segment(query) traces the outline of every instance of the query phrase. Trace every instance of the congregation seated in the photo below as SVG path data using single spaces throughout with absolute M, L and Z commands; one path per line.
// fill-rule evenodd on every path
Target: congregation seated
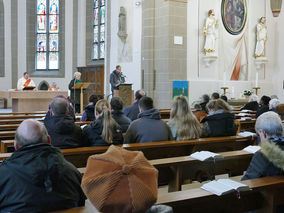
M 103 99 L 97 102 L 95 106 L 95 114 L 96 120 L 95 120 L 89 125 L 83 129 L 84 134 L 87 136 L 89 145 L 94 146 L 107 146 L 112 144 L 116 145 L 121 144 L 123 143 L 123 139 L 122 130 L 121 128 L 112 117 L 110 109 L 110 105 L 108 101 Z
M 207 116 L 209 114 L 205 113 L 207 112 L 203 110 L 200 104 L 196 104 L 194 105 L 194 109 L 193 113 L 199 122 L 201 122 L 203 118 Z
M 86 169 L 82 181 L 82 187 L 89 200 L 99 212 L 106 213 L 164 213 L 171 213 L 173 212 L 171 207 L 162 205 L 154 205 L 157 200 L 158 192 L 158 171 L 149 162 L 144 156 L 142 152 L 136 151 L 128 151 L 122 148 L 115 146 L 110 146 L 108 150 L 103 154 L 94 155 L 89 157 Z
M 80 186 L 82 177 L 79 171 L 70 163 L 65 160 L 60 150 L 50 145 L 50 138 L 47 133 L 46 129 L 40 122 L 33 120 L 26 120 L 21 123 L 16 132 L 15 139 L 15 151 L 12 156 L 0 164 L 0 186 L 1 190 L 0 197 L 0 212 L 46 212 L 72 208 L 85 205 L 85 196 Z
M 51 142 L 53 146 L 58 147 L 63 149 L 68 148 L 82 147 L 86 145 L 86 141 L 80 126 L 76 125 L 74 120 L 69 114 L 68 105 L 65 99 L 61 98 L 55 98 L 50 105 L 50 113 L 47 114 L 44 120 L 44 124 L 51 138 Z
M 226 95 L 221 95 L 221 97 L 220 98 L 226 102 L 228 102 L 228 99 Z
M 258 96 L 253 94 L 253 95 L 250 96 L 248 102 L 245 106 L 240 109 L 242 110 L 248 110 L 257 111 L 259 108 L 258 100 Z
M 210 97 L 206 94 L 204 94 L 204 96 L 203 94 L 201 98 L 202 100 L 200 104 L 200 106 L 203 108 L 201 109 L 207 113 L 208 113 L 206 106 L 210 99 Z
M 281 104 L 280 103 L 280 100 L 275 98 L 276 99 L 271 99 L 269 102 L 269 111 L 274 111 L 275 112 L 277 105 Z
M 199 121 L 197 119 L 193 114 L 189 108 L 187 100 L 182 96 L 177 96 L 179 97 L 176 97 L 173 103 L 170 115 L 170 119 L 168 123 L 169 127 L 171 128 L 171 132 L 174 140 L 178 140 L 195 139 L 199 138 L 201 134 L 201 130 Z
M 126 117 L 122 111 L 123 107 L 123 102 L 121 98 L 119 97 L 113 97 L 110 103 L 112 111 L 112 116 L 113 118 L 121 128 L 123 133 L 125 133 L 127 130 L 131 122 L 130 118 Z
M 138 104 L 140 99 L 145 96 L 146 96 L 146 94 L 144 90 L 139 90 L 135 92 L 135 102 L 130 106 L 124 108 L 123 113 L 129 118 L 133 121 L 137 119 L 138 117 L 139 112 L 140 114 Z
M 171 132 L 170 128 L 165 122 L 161 120 L 161 118 L 159 110 L 155 109 L 153 105 L 153 101 L 152 98 L 144 96 L 139 101 L 139 107 L 140 113 L 137 120 L 133 121 L 130 125 L 127 131 L 124 139 L 124 143 L 133 143 L 163 141 L 167 141 L 172 139 Z
M 209 113 L 207 117 L 205 117 L 202 121 L 203 126 L 202 127 L 202 136 L 200 137 L 210 137 L 227 136 L 231 136 L 236 135 L 237 130 L 237 126 L 235 124 L 235 116 L 229 111 L 231 111 L 230 107 L 227 103 L 220 99 L 216 99 L 218 100 L 214 100 L 210 101 L 207 105 L 207 108 Z
M 256 131 L 260 137 L 260 142 L 261 150 L 254 154 L 250 164 L 242 179 L 242 180 L 253 179 L 262 177 L 271 176 L 284 175 L 284 163 L 283 159 L 284 153 L 284 138 L 282 137 L 283 129 L 281 120 L 278 115 L 274 112 L 266 112 L 259 116 L 256 121 L 255 128 Z
M 259 103 L 260 106 L 256 113 L 256 118 L 257 118 L 262 114 L 269 111 L 269 101 L 271 100 L 270 97 L 266 96 L 262 96 Z
M 219 93 L 215 92 L 213 94 L 212 92 L 211 99 L 212 100 L 216 100 L 220 98 L 220 97 Z
M 96 104 L 98 100 L 97 96 L 93 95 L 92 94 L 89 98 L 89 103 L 84 109 L 82 116 L 81 121 L 94 121 L 95 119 L 95 104 Z

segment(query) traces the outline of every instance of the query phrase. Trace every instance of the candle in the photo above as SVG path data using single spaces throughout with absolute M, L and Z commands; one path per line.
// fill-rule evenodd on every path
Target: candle
M 223 87 L 225 87 L 226 77 L 226 72 L 224 72 L 223 75 Z
M 256 72 L 256 77 L 255 86 L 257 89 L 258 85 L 258 72 Z
M 235 96 L 234 91 L 234 87 L 232 87 L 231 98 L 233 98 L 234 100 Z

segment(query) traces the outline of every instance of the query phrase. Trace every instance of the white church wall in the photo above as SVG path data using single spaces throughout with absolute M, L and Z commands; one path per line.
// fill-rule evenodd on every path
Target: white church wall
M 129 83 L 133 83 L 133 90 L 137 90 L 141 88 L 141 44 L 142 14 L 142 9 L 141 5 L 136 5 L 136 1 L 128 0 L 123 0 L 119 1 L 111 1 L 111 31 L 110 58 L 109 56 L 110 64 L 110 70 L 106 70 L 105 75 L 109 75 L 115 68 L 117 64 L 121 65 L 123 74 L 127 76 L 126 80 L 128 84 Z M 117 34 L 118 33 L 119 13 L 122 6 L 126 9 L 127 23 L 127 32 L 128 36 L 125 44 L 121 41 Z

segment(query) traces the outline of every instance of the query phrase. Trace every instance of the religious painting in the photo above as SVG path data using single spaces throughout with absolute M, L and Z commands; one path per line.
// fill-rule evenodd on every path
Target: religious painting
M 223 24 L 226 29 L 230 34 L 237 35 L 241 33 L 245 26 L 247 18 L 247 5 L 246 0 L 222 0 L 222 5 L 221 7 Z
M 179 96 L 184 96 L 188 101 L 188 94 L 189 86 L 189 82 L 187 81 L 173 81 L 173 87 L 172 85 L 173 92 L 173 96 L 172 94 L 173 99 Z

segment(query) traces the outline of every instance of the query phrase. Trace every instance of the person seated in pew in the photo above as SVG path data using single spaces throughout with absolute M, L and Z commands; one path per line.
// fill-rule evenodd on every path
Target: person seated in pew
M 87 136 L 89 145 L 94 146 L 108 146 L 112 144 L 116 145 L 121 144 L 123 144 L 123 139 L 122 130 L 121 128 L 112 117 L 110 109 L 110 105 L 108 101 L 102 99 L 97 102 L 95 106 L 95 114 L 96 120 L 94 121 L 83 129 L 84 134 Z
M 215 92 L 213 94 L 212 92 L 211 99 L 212 100 L 216 100 L 220 98 L 220 97 L 219 93 Z
M 50 115 L 46 116 L 44 120 L 44 124 L 51 138 L 51 144 L 56 147 L 64 149 L 69 148 L 81 147 L 86 145 L 86 138 L 84 135 L 80 126 L 76 125 L 74 119 L 70 115 L 68 109 L 68 105 L 66 100 L 62 98 L 54 98 L 50 105 Z
M 194 109 L 193 113 L 199 122 L 201 122 L 203 118 L 207 116 L 209 114 L 205 113 L 207 112 L 203 110 L 200 104 L 196 104 L 194 105 Z
M 269 111 L 269 101 L 271 100 L 270 97 L 266 96 L 262 96 L 259 102 L 260 107 L 259 108 L 256 113 L 256 118 L 257 118 L 262 114 Z
M 135 92 L 135 102 L 130 106 L 125 107 L 123 111 L 124 114 L 133 121 L 137 119 L 138 117 L 139 112 L 140 114 L 138 104 L 140 99 L 145 96 L 146 96 L 146 94 L 144 90 L 139 90 Z
M 260 137 L 260 142 L 261 150 L 254 154 L 249 166 L 244 175 L 242 179 L 243 180 L 253 179 L 262 177 L 284 175 L 284 138 L 282 137 L 283 131 L 283 126 L 280 118 L 278 114 L 274 112 L 266 112 L 259 116 L 256 121 L 255 128 L 256 132 Z
M 113 118 L 122 129 L 122 131 L 124 134 L 127 130 L 131 122 L 130 118 L 126 117 L 122 111 L 123 107 L 123 102 L 121 98 L 119 97 L 113 97 L 110 103 L 112 111 L 112 116 Z
M 35 120 L 26 120 L 21 123 L 16 132 L 15 139 L 15 151 L 12 156 L 0 164 L 0 186 L 1 190 L 0 197 L 0 212 L 46 212 L 66 209 L 80 206 L 84 206 L 86 198 L 80 186 L 82 177 L 79 171 L 70 163 L 65 160 L 60 150 L 50 145 L 50 137 L 47 133 L 46 128 L 39 122 Z
M 218 100 L 214 100 L 210 101 L 207 105 L 207 107 L 209 114 L 209 115 L 203 119 L 201 123 L 203 123 L 202 128 L 202 133 L 201 137 L 212 137 L 227 136 L 231 136 L 236 135 L 237 129 L 237 127 L 235 123 L 235 115 L 230 112 L 231 110 L 229 105 L 221 99 L 216 99 Z
M 205 94 L 203 96 L 202 94 L 201 100 L 202 98 L 202 103 L 201 101 L 200 106 L 203 108 L 201 109 L 207 113 L 208 113 L 206 106 L 207 104 L 210 100 L 210 99 L 209 95 Z
M 248 110 L 257 111 L 259 109 L 258 96 L 254 94 L 252 94 L 249 98 L 248 103 L 239 110 Z
M 279 105 L 281 103 L 279 99 L 271 99 L 269 102 L 269 111 L 274 111 L 275 112 L 277 105 Z
M 177 140 L 196 139 L 200 137 L 201 133 L 201 129 L 200 124 L 196 117 L 193 114 L 189 108 L 187 100 L 182 96 L 179 96 L 175 98 L 175 99 L 172 106 L 170 115 L 170 119 L 168 123 L 169 127 L 171 128 L 171 132 L 174 139 Z
M 104 154 L 99 154 L 89 157 L 87 164 L 86 171 L 84 174 L 81 185 L 89 200 L 96 208 L 99 212 L 106 213 L 172 213 L 173 211 L 171 207 L 162 205 L 154 205 L 157 199 L 158 189 L 158 171 L 149 162 L 141 151 L 128 151 L 120 147 L 114 146 L 110 146 Z
M 144 96 L 139 101 L 139 108 L 140 112 L 138 116 L 138 119 L 132 122 L 129 127 L 124 138 L 124 143 L 136 143 L 147 142 L 164 141 L 168 141 L 172 139 L 171 131 L 169 127 L 165 122 L 161 120 L 160 112 L 154 108 L 152 98 Z
M 95 106 L 98 100 L 98 97 L 95 95 L 91 95 L 89 98 L 89 103 L 85 108 L 82 115 L 81 121 L 94 121 L 95 119 Z
M 228 99 L 226 95 L 221 95 L 221 97 L 220 98 L 226 102 L 228 102 Z

